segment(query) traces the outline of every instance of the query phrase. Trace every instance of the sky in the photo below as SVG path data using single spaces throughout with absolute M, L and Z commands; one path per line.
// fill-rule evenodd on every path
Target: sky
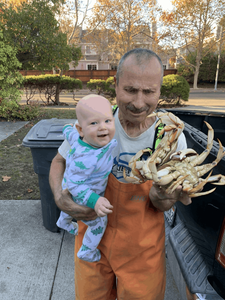
M 163 10 L 168 10 L 172 9 L 172 6 L 171 1 L 173 0 L 157 0 L 158 4 L 162 7 Z M 90 0 L 90 6 L 88 7 L 92 7 L 94 5 L 95 1 L 96 0 Z
M 162 6 L 163 9 L 172 9 L 172 7 L 171 0 L 157 0 L 158 4 Z M 91 0 L 90 3 L 90 8 L 95 2 L 95 0 Z
M 157 0 L 158 4 L 162 7 L 163 10 L 169 9 L 173 9 L 172 8 L 171 0 Z

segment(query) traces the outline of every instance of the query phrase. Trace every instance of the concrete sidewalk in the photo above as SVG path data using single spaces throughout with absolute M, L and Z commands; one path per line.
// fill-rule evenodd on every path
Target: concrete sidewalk
M 5 139 L 16 131 L 17 131 L 30 122 L 26 121 L 7 121 L 5 122 L 0 122 L 0 141 L 4 140 Z
M 74 236 L 64 232 L 58 233 L 53 233 L 47 230 L 42 226 L 41 205 L 40 200 L 0 200 L 0 237 L 1 241 L 0 246 L 0 300 L 60 300 L 58 299 L 67 300 L 75 299 L 74 282 L 74 267 L 73 262 Z
M 0 200 L 0 283 L 0 300 L 70 300 L 75 299 L 73 254 L 74 250 L 74 236 L 66 232 L 53 233 L 45 229 L 42 224 L 41 205 L 41 200 Z M 166 300 L 180 300 L 179 294 L 174 282 L 168 263 L 167 264 L 167 285 L 165 297 Z

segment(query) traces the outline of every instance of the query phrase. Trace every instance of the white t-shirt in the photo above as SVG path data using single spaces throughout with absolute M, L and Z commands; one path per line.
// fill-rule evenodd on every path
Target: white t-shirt
M 113 164 L 112 173 L 118 180 L 122 182 L 126 182 L 123 176 L 123 168 L 129 169 L 128 166 L 130 159 L 140 150 L 147 148 L 153 148 L 154 137 L 155 133 L 155 127 L 157 119 L 153 125 L 140 135 L 137 137 L 131 137 L 127 135 L 122 126 L 120 122 L 118 117 L 118 113 L 119 109 L 118 108 L 114 116 L 115 118 L 115 127 L 116 129 L 114 138 L 117 140 L 117 146 L 113 149 L 112 153 L 113 159 Z M 183 132 L 178 139 L 177 151 L 187 148 L 186 140 Z M 66 158 L 66 154 L 70 147 L 68 142 L 65 140 L 59 148 L 58 151 L 64 158 Z

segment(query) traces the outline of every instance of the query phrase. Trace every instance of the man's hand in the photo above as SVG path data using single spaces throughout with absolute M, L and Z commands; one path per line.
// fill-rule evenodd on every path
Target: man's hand
M 184 205 L 188 205 L 192 203 L 191 199 L 187 193 L 182 191 L 182 187 L 180 186 L 171 194 L 166 193 L 165 190 L 155 183 L 153 183 L 151 190 L 150 188 L 149 196 L 152 203 L 154 207 L 162 211 L 166 211 L 168 210 L 178 201 L 182 202 Z
M 73 201 L 71 195 L 67 189 L 66 189 L 62 191 L 61 196 L 58 200 L 57 202 L 57 206 L 66 213 L 68 214 L 78 221 L 81 220 L 88 221 L 93 220 L 97 218 L 97 215 L 95 211 L 91 208 L 84 206 L 79 205 Z
M 58 152 L 57 154 L 53 160 L 51 165 L 49 177 L 49 182 L 54 196 L 55 202 L 59 209 L 63 211 L 73 217 L 74 219 L 87 221 L 96 219 L 97 215 L 93 209 L 76 204 L 73 200 L 68 190 L 62 190 L 61 184 L 63 179 L 63 175 L 65 168 L 65 160 Z
M 113 206 L 110 203 L 106 198 L 102 197 L 100 197 L 97 201 L 94 208 L 95 210 L 95 211 L 99 217 L 102 217 L 106 215 L 107 214 L 112 213 Z

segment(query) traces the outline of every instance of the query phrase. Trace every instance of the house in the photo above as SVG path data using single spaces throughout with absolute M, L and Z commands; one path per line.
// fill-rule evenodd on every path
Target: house
M 87 30 L 83 30 L 82 28 L 79 28 L 79 36 L 80 44 L 83 56 L 75 69 L 71 62 L 70 66 L 70 70 L 116 70 L 118 61 L 115 55 L 113 55 L 113 50 L 109 54 L 108 47 L 109 41 L 114 38 L 113 36 L 114 32 L 111 30 L 99 31 L 101 30 L 96 30 L 89 34 Z M 163 61 L 164 69 L 170 68 L 169 58 L 168 54 L 160 50 L 160 48 L 155 41 L 154 37 L 156 30 L 156 26 L 155 22 L 152 26 L 152 30 L 151 32 L 148 26 L 139 26 L 132 37 L 131 44 L 131 48 L 145 48 L 150 49 L 158 53 L 162 60 Z
M 99 37 L 101 32 L 97 31 L 93 32 L 89 35 L 87 30 L 80 29 L 80 38 L 79 36 L 81 49 L 83 55 L 82 59 L 79 62 L 77 67 L 75 69 L 70 63 L 70 70 L 108 70 L 113 69 L 113 65 L 111 66 L 107 55 L 102 51 L 98 51 Z M 104 41 L 102 41 L 102 46 L 104 43 Z

